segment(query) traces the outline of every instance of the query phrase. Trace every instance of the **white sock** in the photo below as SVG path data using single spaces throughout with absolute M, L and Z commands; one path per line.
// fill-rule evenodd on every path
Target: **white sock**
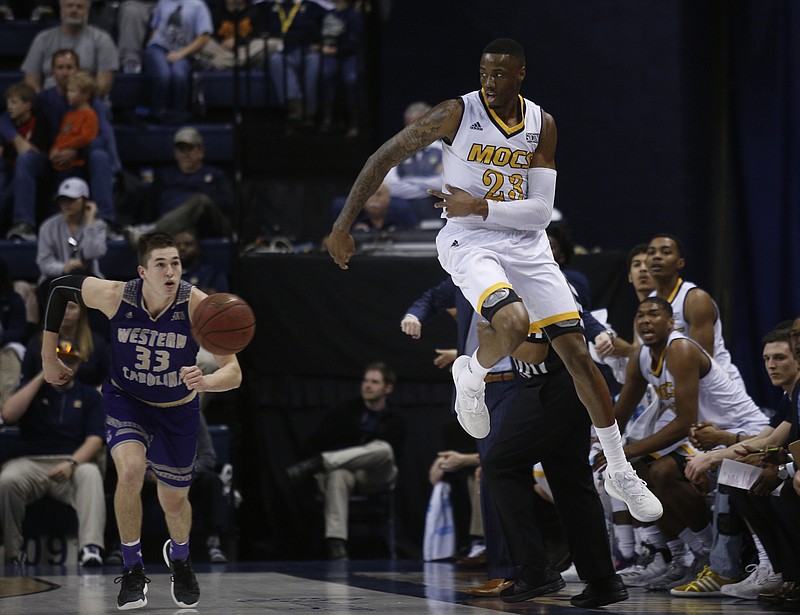
M 631 558 L 634 553 L 634 527 L 630 524 L 614 524 L 613 528 L 616 545 L 622 556 L 626 558 Z
M 684 541 L 680 539 L 676 539 L 667 542 L 666 545 L 670 552 L 673 558 L 681 558 L 685 555 L 686 547 Z
M 690 550 L 694 553 L 703 556 L 710 554 L 710 547 L 713 537 L 710 525 L 699 532 L 695 533 L 691 529 L 686 528 L 679 533 L 679 537 L 688 545 Z
M 644 549 L 642 545 L 643 541 L 642 534 L 642 527 L 633 527 L 634 537 L 634 550 L 636 554 L 640 555 L 643 553 Z
M 616 421 L 611 426 L 605 427 L 595 427 L 596 434 L 601 445 L 607 462 L 607 473 L 612 476 L 618 472 L 623 472 L 628 469 L 628 462 L 624 452 L 620 433 Z
M 761 566 L 767 566 L 773 574 L 775 572 L 773 568 L 768 555 L 762 543 L 758 537 L 754 532 L 752 536 L 757 552 L 759 564 Z
M 661 549 L 666 548 L 666 544 L 662 535 L 658 527 L 654 525 L 651 525 L 641 528 L 641 538 L 642 542 L 649 544 L 657 549 Z
M 468 390 L 477 393 L 483 385 L 485 378 L 489 371 L 490 367 L 485 367 L 480 364 L 477 358 L 477 348 L 470 358 L 468 368 L 461 373 L 459 384 Z

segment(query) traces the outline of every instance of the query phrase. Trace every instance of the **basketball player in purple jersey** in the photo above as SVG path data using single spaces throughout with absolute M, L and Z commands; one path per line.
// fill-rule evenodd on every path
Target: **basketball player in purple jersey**
M 64 276 L 52 281 L 45 317 L 42 352 L 45 380 L 56 385 L 67 381 L 72 372 L 56 355 L 58 329 L 68 300 L 102 311 L 110 320 L 112 359 L 109 378 L 102 387 L 106 414 L 106 438 L 118 475 L 114 503 L 124 562 L 117 607 L 122 610 L 145 607 L 148 579 L 145 575 L 140 544 L 142 516 L 141 491 L 146 471 L 153 471 L 158 481 L 158 494 L 171 537 L 164 546 L 164 558 L 172 573 L 172 598 L 180 608 L 195 607 L 199 600 L 199 587 L 191 567 L 189 544 L 192 514 L 188 496 L 193 474 L 199 418 L 198 392 L 227 391 L 241 384 L 241 370 L 235 355 L 215 355 L 220 369 L 205 376 L 195 363 L 199 348 L 190 331 L 195 308 L 207 295 L 181 279 L 181 261 L 173 238 L 160 232 L 142 236 L 138 246 L 138 278 L 125 283 L 82 276 Z

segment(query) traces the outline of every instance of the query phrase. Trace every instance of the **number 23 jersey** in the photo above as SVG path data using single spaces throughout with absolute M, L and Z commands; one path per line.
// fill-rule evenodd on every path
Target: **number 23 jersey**
M 462 96 L 464 107 L 462 119 L 457 132 L 451 144 L 443 143 L 444 183 L 462 189 L 474 196 L 497 201 L 512 201 L 527 198 L 528 171 L 532 163 L 533 154 L 538 146 L 542 123 L 542 110 L 537 104 L 518 96 L 523 121 L 514 126 L 507 126 L 485 102 L 482 89 Z M 480 215 L 471 215 L 457 218 L 459 225 L 508 230 L 508 228 L 486 222 Z

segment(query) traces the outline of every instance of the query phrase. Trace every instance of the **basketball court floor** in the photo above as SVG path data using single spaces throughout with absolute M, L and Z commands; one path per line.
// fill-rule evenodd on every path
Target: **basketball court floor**
M 556 615 L 583 611 L 570 606 L 569 597 L 580 592 L 584 586 L 575 580 L 559 593 L 517 604 L 506 604 L 501 599 L 474 599 L 461 591 L 486 580 L 478 573 L 457 571 L 448 563 L 425 563 L 408 560 L 366 560 L 345 562 L 281 562 L 195 565 L 201 592 L 201 601 L 195 609 L 178 609 L 171 599 L 167 567 L 150 564 L 145 572 L 149 578 L 148 605 L 136 613 L 196 613 L 245 615 L 254 613 L 299 614 L 304 613 L 406 615 L 478 615 L 482 613 L 504 613 Z M 6 568 L 0 577 L 0 615 L 94 615 L 116 613 L 116 597 L 120 587 L 113 582 L 120 570 L 109 567 L 93 570 L 83 570 L 74 565 L 62 567 L 25 567 L 21 573 Z M 629 600 L 601 609 L 608 613 L 633 614 L 748 615 L 775 611 L 757 603 L 726 598 L 676 599 L 665 593 L 653 593 L 631 587 Z

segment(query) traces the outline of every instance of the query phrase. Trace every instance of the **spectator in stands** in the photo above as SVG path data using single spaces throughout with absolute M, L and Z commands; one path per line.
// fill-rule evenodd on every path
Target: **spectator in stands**
M 86 163 L 92 195 L 98 206 L 100 217 L 112 223 L 115 219 L 113 196 L 114 175 L 121 170 L 114 132 L 108 117 L 105 103 L 95 98 L 91 105 L 97 115 L 99 128 L 98 135 L 92 142 L 86 154 Z M 80 69 L 80 60 L 73 50 L 61 49 L 52 54 L 52 73 L 56 84 L 41 91 L 38 98 L 38 104 L 47 123 L 50 141 L 55 140 L 63 120 L 69 109 L 67 94 L 68 80 Z M 61 149 L 60 158 L 67 160 L 78 157 L 79 153 L 77 149 Z
M 97 204 L 89 198 L 89 188 L 85 181 L 77 177 L 72 177 L 61 182 L 57 191 L 56 201 L 61 211 L 44 221 L 40 228 L 36 261 L 40 271 L 39 284 L 51 278 L 67 274 L 91 275 L 102 278 L 98 261 L 107 253 L 107 234 L 106 223 L 97 217 Z
M 193 229 L 185 229 L 173 235 L 179 254 L 183 271 L 181 278 L 208 294 L 228 291 L 228 281 L 226 273 L 209 263 L 204 262 L 201 256 L 197 234 Z M 213 354 L 201 347 L 198 352 L 196 364 L 200 367 L 204 374 L 211 373 L 216 370 L 218 366 Z M 201 410 L 208 409 L 211 399 L 217 394 L 204 392 L 200 394 Z
M 0 518 L 2 518 L 6 563 L 19 564 L 24 563 L 22 527 L 26 505 L 48 495 L 75 508 L 79 524 L 80 566 L 103 566 L 102 548 L 106 511 L 101 470 L 95 461 L 103 450 L 105 417 L 99 391 L 70 377 L 60 386 L 45 383 L 43 372 L 39 371 L 3 404 L 0 414 L 7 423 L 19 423 L 22 446 L 18 456 L 5 463 L 0 474 Z M 75 339 L 59 339 L 58 355 L 64 363 L 76 369 L 89 349 L 78 345 Z
M 2 175 L 0 179 L 0 189 L 2 189 L 2 205 L 4 221 L 8 195 L 12 198 L 11 225 L 6 235 L 8 239 L 35 240 L 37 179 L 42 176 L 46 168 L 46 157 L 44 153 L 49 147 L 46 125 L 41 115 L 33 109 L 36 94 L 32 87 L 23 81 L 10 85 L 5 94 L 7 111 L 0 116 L 0 132 L 2 132 Z
M 428 189 L 441 189 L 443 182 L 442 150 L 440 141 L 436 141 L 422 149 L 389 171 L 384 181 L 389 187 L 393 198 L 407 201 L 411 209 L 422 219 L 439 218 L 442 212 L 434 208 L 435 199 L 427 193 Z M 408 125 L 426 113 L 432 106 L 422 101 L 412 102 L 404 111 L 404 125 Z
M 75 376 L 77 381 L 98 389 L 108 377 L 111 357 L 108 341 L 92 326 L 92 315 L 90 310 L 82 310 L 74 303 L 70 303 L 60 329 L 60 334 L 64 339 L 74 340 L 79 347 L 91 349 L 83 354 Z M 29 341 L 21 369 L 23 379 L 27 380 L 32 378 L 42 370 L 41 348 L 42 342 L 42 322 L 37 333 Z M 36 288 L 37 300 L 41 306 L 42 320 L 44 319 L 44 310 L 49 292 L 49 284 L 45 283 Z
M 315 0 L 271 0 L 265 4 L 267 11 L 268 46 L 271 82 L 278 104 L 286 106 L 290 132 L 296 128 L 311 125 L 317 113 L 322 21 L 328 10 Z
M 6 261 L 0 259 L 0 404 L 4 403 L 19 385 L 21 372 L 21 362 L 25 355 L 25 345 L 28 337 L 27 330 L 26 309 L 24 301 L 20 295 L 14 291 L 12 280 Z
M 393 391 L 396 379 L 394 371 L 384 363 L 371 363 L 364 368 L 360 397 L 337 408 L 324 418 L 309 440 L 308 447 L 315 455 L 287 468 L 287 473 L 292 482 L 299 482 L 316 475 L 324 497 L 325 535 L 329 559 L 337 560 L 349 559 L 346 544 L 348 536 L 349 497 L 352 492 L 372 494 L 390 491 L 394 486 L 397 476 L 396 458 L 401 453 L 405 438 L 405 420 L 389 404 L 388 397 Z
M 84 152 L 88 149 L 99 133 L 99 124 L 98 115 L 91 106 L 95 90 L 94 79 L 87 73 L 79 71 L 69 77 L 67 81 L 67 98 L 71 109 L 63 117 L 59 131 L 50 150 L 50 161 L 57 174 L 63 176 L 72 176 L 79 174 L 79 170 L 86 166 L 86 159 Z M 78 155 L 71 155 L 74 150 Z
M 199 289 L 208 294 L 227 292 L 229 287 L 226 273 L 214 265 L 203 260 L 201 253 L 197 234 L 194 229 L 185 229 L 173 235 L 179 254 L 183 270 L 182 278 Z
M 203 0 L 160 0 L 155 7 L 151 23 L 152 34 L 144 50 L 144 72 L 149 78 L 151 90 L 151 112 L 156 120 L 171 123 L 180 123 L 187 120 L 189 113 L 190 79 L 192 59 L 207 43 L 213 30 L 210 12 Z
M 197 458 L 195 464 L 194 476 L 189 495 L 193 513 L 193 531 L 204 536 L 210 563 L 224 563 L 228 561 L 221 544 L 220 536 L 225 533 L 228 523 L 228 512 L 229 502 L 224 493 L 223 483 L 217 471 L 217 453 L 214 448 L 205 417 L 201 412 L 198 435 Z
M 176 132 L 174 138 L 174 152 L 177 164 L 158 170 L 151 185 L 145 187 L 142 193 L 143 210 L 138 216 L 145 223 L 125 227 L 125 233 L 130 243 L 135 246 L 141 235 L 155 230 L 173 235 L 190 226 L 196 229 L 200 237 L 225 237 L 230 234 L 231 226 L 229 216 L 233 203 L 233 194 L 231 185 L 223 170 L 204 163 L 205 150 L 202 135 L 194 127 L 183 127 Z
M 346 109 L 348 126 L 345 135 L 350 138 L 358 136 L 360 84 L 360 48 L 363 30 L 363 20 L 361 9 L 355 6 L 353 0 L 337 0 L 335 9 L 325 15 L 322 24 L 322 119 L 321 130 L 328 131 L 333 127 L 337 95 L 343 95 Z
M 117 16 L 118 41 L 120 58 L 122 71 L 127 74 L 139 74 L 142 70 L 142 56 L 153 10 L 156 4 L 155 0 L 124 0 L 120 5 Z
M 37 92 L 54 84 L 53 77 L 49 76 L 53 54 L 60 49 L 73 49 L 82 60 L 83 69 L 94 76 L 97 86 L 96 95 L 103 100 L 110 92 L 113 84 L 113 74 L 119 67 L 118 53 L 111 36 L 106 32 L 88 24 L 90 0 L 61 0 L 60 5 L 61 24 L 42 31 L 35 38 L 20 68 L 25 74 L 25 79 Z
M 412 212 L 401 207 L 397 207 L 394 211 L 390 208 L 391 194 L 387 185 L 383 183 L 378 189 L 366 202 L 364 208 L 365 217 L 358 219 L 352 229 L 357 232 L 392 232 L 398 230 L 407 230 L 415 227 L 418 221 Z
M 233 68 L 237 56 L 239 66 L 257 68 L 263 66 L 266 46 L 263 36 L 265 29 L 261 11 L 251 6 L 249 0 L 226 0 L 212 11 L 214 34 L 200 52 L 204 68 L 211 70 L 225 70 Z M 234 55 L 234 49 L 238 44 L 237 55 Z

